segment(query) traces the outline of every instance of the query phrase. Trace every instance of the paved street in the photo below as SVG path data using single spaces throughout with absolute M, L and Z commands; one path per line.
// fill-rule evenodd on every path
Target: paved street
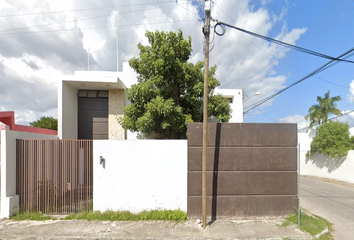
M 300 185 L 301 187 L 301 200 L 300 205 L 314 214 L 323 217 L 334 224 L 335 232 L 333 234 L 336 240 L 354 240 L 354 186 L 347 186 L 336 183 L 327 182 L 316 179 L 302 177 Z

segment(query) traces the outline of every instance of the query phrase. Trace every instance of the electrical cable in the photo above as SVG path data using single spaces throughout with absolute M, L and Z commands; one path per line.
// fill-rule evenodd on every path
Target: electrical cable
M 324 58 L 336 61 L 340 61 L 354 63 L 354 61 L 336 58 L 320 53 L 307 49 L 290 44 L 281 41 L 265 36 L 246 30 L 223 22 L 220 22 L 216 20 L 217 22 L 214 29 L 215 33 L 219 36 L 223 36 L 225 34 L 226 30 L 226 26 L 240 31 L 248 34 L 252 36 L 278 44 L 282 46 L 286 47 L 305 53 Z M 216 30 L 218 26 L 222 26 L 222 28 L 223 32 L 220 33 Z
M 274 122 L 277 122 L 275 120 L 270 117 L 258 107 L 257 108 L 258 110 L 268 118 Z M 252 99 L 248 96 L 248 93 L 247 95 L 244 91 L 244 93 L 248 98 L 250 101 L 254 103 Z
M 347 7 L 354 1 L 352 0 L 350 0 L 345 6 L 336 13 L 327 21 L 321 26 L 318 28 L 317 29 L 318 24 L 315 26 L 316 30 L 312 32 L 310 36 L 306 40 L 306 42 L 310 41 L 310 43 L 314 42 L 317 38 L 323 34 L 335 24 L 340 20 L 345 17 L 348 13 L 352 11 L 353 10 Z M 331 13 L 341 5 L 344 1 L 342 1 L 334 8 L 332 8 L 331 12 L 328 14 L 326 16 L 321 22 L 325 20 Z M 333 23 L 330 26 L 330 24 L 338 14 L 341 14 L 339 18 Z M 344 11 L 344 9 L 347 9 L 346 13 L 343 14 L 342 11 Z M 324 31 L 321 30 L 324 29 Z
M 176 3 L 177 6 L 179 6 L 192 13 L 195 15 L 197 15 L 200 19 L 198 20 L 202 20 L 199 15 L 198 13 L 194 12 L 183 6 L 179 4 L 179 3 L 172 0 L 172 2 Z
M 18 14 L 4 15 L 0 16 L 0 18 L 17 17 L 27 16 L 36 15 L 41 15 L 50 14 L 61 13 L 74 12 L 91 11 L 105 9 L 117 8 L 124 7 L 128 7 L 144 5 L 145 6 L 148 4 L 161 4 L 170 3 L 170 1 L 166 1 L 162 2 L 156 2 L 148 3 L 144 2 L 144 3 L 137 4 L 117 5 L 102 7 L 89 8 L 83 9 L 65 10 L 56 11 L 44 12 L 28 13 Z
M 276 61 L 275 61 L 271 64 L 270 64 L 268 68 L 263 71 L 263 73 L 258 76 L 255 81 L 250 81 L 252 82 L 245 87 L 244 86 L 244 91 L 252 91 L 256 86 L 257 88 L 257 84 L 267 73 L 276 63 Z M 274 57 L 285 64 L 290 66 L 303 73 L 308 74 L 308 72 L 296 65 L 290 62 L 285 59 L 277 58 L 276 56 Z M 318 77 L 314 77 L 317 79 L 339 87 L 345 88 L 349 88 L 320 78 Z M 236 21 L 214 2 L 212 3 L 230 19 L 234 22 Z M 259 47 L 250 41 L 248 39 L 244 38 L 245 39 L 255 46 L 259 48 L 268 54 L 272 55 L 273 57 L 273 54 L 266 51 L 263 48 Z M 224 28 L 223 31 L 226 31 L 226 26 L 221 26 Z M 332 8 L 328 8 L 326 12 L 323 15 L 331 9 Z M 317 19 L 315 23 L 317 22 L 321 18 Z M 259 42 L 262 43 L 264 42 Z
M 69 29 L 53 30 L 32 31 L 26 32 L 5 33 L 0 33 L 0 37 L 2 35 L 11 35 L 26 34 L 45 33 L 63 32 L 70 31 L 77 31 L 90 30 L 106 28 L 113 28 L 124 27 L 135 26 L 159 24 L 179 23 L 197 21 L 199 21 L 199 19 L 191 19 L 187 20 L 172 21 L 158 22 L 141 23 L 131 24 L 114 25 L 108 26 L 109 25 L 104 26 L 92 27 L 82 28 L 73 28 Z
M 281 93 L 292 87 L 305 80 L 313 76 L 338 63 L 334 60 L 332 60 L 330 61 L 314 71 L 297 81 L 277 92 L 260 101 L 253 105 L 248 106 L 248 109 L 244 111 L 245 114 L 249 113 L 248 112 L 264 103 L 275 97 Z M 347 58 L 352 56 L 354 53 L 352 53 L 354 50 L 354 48 L 352 48 L 349 50 L 337 57 L 338 59 L 343 57 Z
M 332 118 L 328 119 L 329 121 L 343 116 L 348 114 L 354 112 L 354 110 L 351 110 L 351 111 L 344 113 Z M 309 126 L 304 128 L 298 129 L 298 131 L 299 131 L 307 129 L 309 129 Z M 312 126 L 315 126 L 320 125 L 317 123 Z
M 10 29 L 0 30 L 0 34 L 11 31 L 13 31 L 27 29 L 39 27 L 48 26 L 60 24 L 75 22 L 90 20 L 100 18 L 107 17 L 111 16 L 111 12 L 110 14 L 99 15 L 97 16 L 86 18 L 78 19 L 67 21 L 50 23 L 46 24 L 30 26 L 18 28 L 14 28 Z M 125 12 L 121 12 L 119 13 L 120 15 L 124 14 L 137 12 L 144 11 L 157 10 L 155 9 L 167 8 L 175 6 L 174 4 L 172 5 L 164 6 L 151 8 L 149 9 L 144 9 L 136 10 Z

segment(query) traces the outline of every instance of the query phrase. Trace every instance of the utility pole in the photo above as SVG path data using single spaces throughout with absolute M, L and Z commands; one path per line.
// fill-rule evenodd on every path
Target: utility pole
M 210 26 L 210 15 L 211 5 L 210 0 L 205 0 L 205 10 L 206 20 L 204 28 L 203 26 L 203 31 L 205 38 L 205 56 L 204 73 L 205 71 L 204 77 L 204 81 L 203 116 L 203 148 L 202 171 L 202 226 L 205 231 L 206 228 L 206 216 L 207 208 L 206 197 L 207 173 L 206 169 L 207 155 L 207 126 L 208 114 L 207 110 L 208 102 L 208 81 L 209 59 L 209 48 Z

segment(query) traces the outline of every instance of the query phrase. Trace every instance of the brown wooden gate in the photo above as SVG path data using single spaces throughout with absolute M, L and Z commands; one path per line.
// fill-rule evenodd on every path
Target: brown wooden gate
M 88 140 L 21 140 L 16 141 L 17 153 L 17 167 L 16 192 L 19 196 L 20 211 L 40 212 L 50 214 L 64 214 L 86 210 L 92 210 L 93 189 L 93 172 L 92 141 Z

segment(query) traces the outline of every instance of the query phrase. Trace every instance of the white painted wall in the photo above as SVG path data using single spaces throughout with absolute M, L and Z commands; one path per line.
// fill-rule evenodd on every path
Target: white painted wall
M 306 175 L 324 178 L 332 179 L 354 183 L 354 150 L 349 151 L 347 157 L 339 159 L 334 159 L 330 157 L 317 153 L 306 159 L 306 154 L 310 149 L 312 139 L 315 135 L 315 130 L 313 130 L 308 133 L 298 133 L 298 141 L 300 144 L 300 171 L 301 175 Z
M 58 135 L 60 139 L 77 139 L 77 135 L 78 131 L 77 126 L 77 104 L 78 106 L 77 99 L 77 89 L 70 85 L 66 82 L 60 80 L 58 87 Z
M 138 76 L 134 69 L 130 67 L 129 62 L 123 62 L 123 70 L 122 72 L 118 72 L 119 79 L 121 79 L 123 83 L 124 83 L 127 88 L 131 88 L 131 85 L 139 83 L 138 82 L 137 78 Z
M 144 210 L 163 209 L 176 209 L 187 210 L 187 140 L 127 140 L 123 141 L 109 140 L 94 140 L 93 145 L 93 176 L 93 211 L 120 210 L 128 210 L 132 212 L 139 212 Z M 104 165 L 99 163 L 100 155 L 106 160 Z
M 6 130 L 1 130 L 1 214 L 0 218 L 9 217 L 17 212 L 19 203 L 19 197 L 16 193 L 16 139 L 55 139 L 59 138 L 55 135 L 50 135 L 34 133 L 11 131 L 7 125 Z
M 231 103 L 230 104 L 231 110 L 232 108 L 231 119 L 228 121 L 231 123 L 242 123 L 243 121 L 243 96 L 242 89 L 221 89 L 217 88 L 216 90 L 215 88 L 215 94 L 220 94 L 224 97 L 229 98 L 233 98 L 233 102 Z

